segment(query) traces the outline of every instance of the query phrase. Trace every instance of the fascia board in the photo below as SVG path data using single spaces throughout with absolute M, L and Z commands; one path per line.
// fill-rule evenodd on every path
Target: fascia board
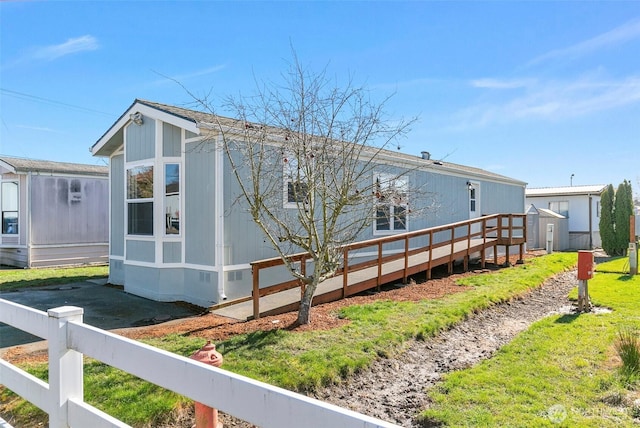
M 9 164 L 4 161 L 0 160 L 0 168 L 6 170 L 8 174 L 9 173 L 17 174 L 15 167 Z
M 144 104 L 136 103 L 129 110 L 125 116 L 129 120 L 129 114 L 139 112 L 146 116 L 151 117 L 184 129 L 196 134 L 200 134 L 200 131 L 197 122 L 178 117 L 170 113 L 165 112 L 146 105 Z
M 480 172 L 467 171 L 454 166 L 440 165 L 432 161 L 425 162 L 424 160 L 418 157 L 412 158 L 407 155 L 397 155 L 388 151 L 387 149 L 379 149 L 369 146 L 362 148 L 361 154 L 364 159 L 371 159 L 375 158 L 381 164 L 391 165 L 403 168 L 414 168 L 417 170 L 428 170 L 438 174 L 460 177 L 479 180 L 486 182 L 492 182 L 526 187 L 527 182 L 507 177 L 502 178 L 494 176 L 490 173 L 484 174 Z M 229 133 L 242 137 L 244 134 L 243 130 L 225 125 L 221 125 L 201 122 L 196 125 L 203 131 Z M 284 137 L 274 134 L 269 137 L 268 141 L 264 141 L 265 144 L 277 146 L 282 143 Z
M 414 158 L 408 158 L 403 155 L 397 156 L 393 153 L 384 151 L 376 154 L 377 158 L 392 165 L 402 167 L 409 167 L 414 168 L 419 171 L 429 171 L 438 174 L 480 180 L 484 182 L 504 183 L 519 186 L 527 186 L 526 182 L 508 177 L 501 178 L 495 176 L 490 173 L 485 174 L 480 171 L 470 171 L 445 164 L 439 164 L 434 161 L 426 161 L 418 157 Z
M 130 116 L 133 113 L 140 112 L 145 116 L 160 120 L 178 127 L 183 128 L 195 134 L 200 134 L 200 130 L 196 122 L 187 120 L 138 102 L 135 102 L 94 145 L 90 149 L 92 155 L 96 155 L 102 148 L 106 144 L 125 126 L 131 121 Z

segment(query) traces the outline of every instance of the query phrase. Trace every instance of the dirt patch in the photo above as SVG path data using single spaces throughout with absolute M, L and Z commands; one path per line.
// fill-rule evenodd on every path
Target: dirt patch
M 444 373 L 469 367 L 482 360 L 490 358 L 499 348 L 506 344 L 532 323 L 548 315 L 562 311 L 573 311 L 566 295 L 577 283 L 574 271 L 556 276 L 522 298 L 492 307 L 473 316 L 434 338 L 424 341 L 413 341 L 406 352 L 396 359 L 376 361 L 371 368 L 356 375 L 343 384 L 329 387 L 315 394 L 317 398 L 406 427 L 420 426 L 415 422 L 415 416 L 428 405 L 425 392 L 437 382 Z M 379 388 L 372 388 L 373 385 L 385 385 Z

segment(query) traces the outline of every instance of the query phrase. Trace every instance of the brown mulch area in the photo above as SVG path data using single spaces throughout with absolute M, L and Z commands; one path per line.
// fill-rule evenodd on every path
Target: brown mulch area
M 196 317 L 181 319 L 151 326 L 114 330 L 113 332 L 135 340 L 160 337 L 170 334 L 180 334 L 217 342 L 238 334 L 279 329 L 286 329 L 298 332 L 312 330 L 324 330 L 337 327 L 350 322 L 337 316 L 339 309 L 346 306 L 367 304 L 379 300 L 412 301 L 440 298 L 448 294 L 466 291 L 467 287 L 456 285 L 458 279 L 479 272 L 478 270 L 450 275 L 439 275 L 434 269 L 434 277 L 427 281 L 423 278 L 415 278 L 419 282 L 412 281 L 406 286 L 390 286 L 377 293 L 368 293 L 313 307 L 311 313 L 311 324 L 299 326 L 294 325 L 298 314 L 294 312 L 247 321 L 240 321 L 218 316 L 210 313 Z M 41 343 L 18 346 L 8 349 L 2 357 L 12 363 L 23 363 L 47 361 L 47 348 Z M 505 258 L 498 257 L 498 265 L 488 264 L 486 271 L 498 269 L 505 264 Z M 537 256 L 545 252 L 527 252 L 525 259 Z M 510 256 L 510 263 L 515 264 L 519 256 Z

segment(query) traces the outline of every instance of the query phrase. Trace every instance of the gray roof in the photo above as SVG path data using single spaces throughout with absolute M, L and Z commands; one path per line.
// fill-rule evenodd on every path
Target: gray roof
M 526 186 L 526 182 L 478 168 L 443 161 L 434 159 L 423 159 L 421 155 L 417 156 L 388 150 L 384 150 L 380 153 L 385 153 L 385 158 L 406 162 L 411 162 L 420 167 L 428 168 L 434 171 L 440 171 L 443 173 L 469 175 L 474 178 L 504 182 L 519 185 Z M 160 103 L 141 99 L 136 99 L 128 109 L 123 114 L 105 133 L 92 148 L 92 152 L 100 142 L 130 111 L 137 104 L 141 104 L 155 109 L 193 123 L 199 126 L 200 124 L 211 125 L 220 125 L 232 127 L 243 126 L 243 121 L 236 119 L 221 116 L 210 113 Z
M 237 125 L 240 121 L 235 119 L 219 116 L 215 116 L 212 114 L 145 100 L 137 99 L 136 101 L 140 103 L 157 109 L 195 123 L 202 123 L 213 124 L 215 120 L 218 120 L 224 125 L 232 126 Z M 481 177 L 489 179 L 497 179 L 501 181 L 515 181 L 511 178 L 478 168 L 436 160 L 432 160 L 392 151 L 387 151 L 390 156 L 404 160 L 413 161 L 418 160 L 436 168 L 447 170 L 453 170 L 460 172 L 471 174 L 477 177 Z M 526 184 L 524 181 L 520 184 Z
M 539 214 L 543 214 L 542 217 L 561 218 L 563 219 L 567 217 L 562 215 L 551 210 L 542 208 L 538 208 L 538 210 Z
M 564 195 L 562 196 L 581 195 L 599 195 L 604 191 L 607 186 L 605 185 L 581 185 L 577 186 L 550 187 L 540 188 L 526 188 L 526 197 L 534 197 L 557 196 Z
M 180 107 L 144 100 L 140 99 L 136 99 L 136 101 L 142 104 L 187 120 L 197 123 L 214 123 L 215 116 L 211 113 L 204 112 Z M 233 119 L 217 116 L 218 119 L 229 122 L 238 122 Z
M 107 166 L 59 162 L 12 157 L 0 155 L 0 168 L 4 168 L 13 173 L 26 173 L 30 172 L 41 173 L 58 173 L 78 175 L 108 176 L 109 171 Z

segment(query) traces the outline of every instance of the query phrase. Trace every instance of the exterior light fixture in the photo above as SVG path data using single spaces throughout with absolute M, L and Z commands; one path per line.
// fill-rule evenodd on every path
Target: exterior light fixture
M 143 115 L 139 112 L 137 112 L 130 115 L 130 118 L 133 122 L 134 123 L 139 126 L 143 124 Z

